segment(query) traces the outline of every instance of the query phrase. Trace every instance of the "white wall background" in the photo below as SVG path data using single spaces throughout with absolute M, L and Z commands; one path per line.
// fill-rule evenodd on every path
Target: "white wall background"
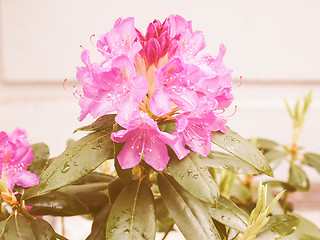
M 17 126 L 27 129 L 31 142 L 44 141 L 51 147 L 52 157 L 62 152 L 68 138 L 79 138 L 80 134 L 72 135 L 74 129 L 92 120 L 88 118 L 83 124 L 77 121 L 80 110 L 74 97 L 62 89 L 63 79 L 75 80 L 75 67 L 81 65 L 80 56 L 81 51 L 80 44 L 93 50 L 88 38 L 93 34 L 100 35 L 109 30 L 118 17 L 135 16 L 136 26 L 141 30 L 145 30 L 149 22 L 156 18 L 163 20 L 170 14 L 178 14 L 193 22 L 194 29 L 201 29 L 206 37 L 208 51 L 213 54 L 217 54 L 220 42 L 227 46 L 225 63 L 234 70 L 235 87 L 241 75 L 244 80 L 242 86 L 234 91 L 238 108 L 236 115 L 230 118 L 229 126 L 246 137 L 258 136 L 276 140 L 284 144 L 290 144 L 292 126 L 282 100 L 286 97 L 291 105 L 299 97 L 305 94 L 312 88 L 314 99 L 307 117 L 304 130 L 300 140 L 301 145 L 308 150 L 320 153 L 319 135 L 320 109 L 320 2 L 316 0 L 242 0 L 215 1 L 211 0 L 183 1 L 164 0 L 158 1 L 138 0 L 134 1 L 88 0 L 0 0 L 0 130 L 10 132 Z M 313 182 L 320 182 L 318 175 L 312 171 Z M 319 212 L 316 217 L 320 218 Z

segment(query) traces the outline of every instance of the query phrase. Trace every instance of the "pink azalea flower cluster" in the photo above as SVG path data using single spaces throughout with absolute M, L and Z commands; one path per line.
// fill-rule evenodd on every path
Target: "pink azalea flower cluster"
M 111 139 L 116 142 L 126 142 L 117 158 L 122 168 L 130 168 L 138 164 L 142 159 L 159 172 L 165 168 L 169 160 L 166 145 L 170 146 L 180 159 L 184 158 L 191 150 L 205 156 L 211 151 L 211 141 L 212 131 L 225 131 L 226 118 L 221 116 L 221 112 L 230 105 L 233 99 L 231 92 L 231 70 L 223 64 L 223 58 L 226 50 L 224 45 L 220 46 L 218 56 L 204 55 L 200 56 L 199 52 L 205 48 L 205 42 L 203 34 L 199 31 L 193 31 L 191 22 L 177 15 L 170 15 L 162 24 L 159 20 L 155 20 L 148 26 L 145 36 L 134 27 L 134 18 L 118 19 L 111 30 L 98 39 L 96 46 L 102 57 L 102 61 L 98 63 L 91 63 L 89 50 L 83 50 L 81 58 L 85 66 L 77 68 L 77 78 L 84 88 L 79 101 L 81 112 L 80 121 L 90 114 L 95 118 L 116 111 L 116 122 L 125 129 L 111 134 Z M 158 124 L 165 121 L 175 121 L 176 127 L 175 131 L 171 134 L 159 130 Z
M 30 187 L 39 184 L 39 178 L 37 175 L 26 170 L 28 166 L 32 161 L 34 157 L 32 149 L 31 149 L 27 139 L 27 135 L 25 131 L 21 129 L 17 128 L 12 133 L 10 137 L 4 132 L 0 132 L 0 172 L 5 175 L 7 187 L 12 191 L 15 185 L 26 187 Z

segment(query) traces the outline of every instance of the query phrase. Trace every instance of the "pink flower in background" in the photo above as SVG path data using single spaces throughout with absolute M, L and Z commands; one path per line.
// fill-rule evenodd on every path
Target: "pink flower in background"
M 223 64 L 223 59 L 226 50 L 224 45 L 220 45 L 218 56 L 202 55 L 201 52 L 206 46 L 203 32 L 193 30 L 191 21 L 186 21 L 183 17 L 176 15 L 171 15 L 162 22 L 155 20 L 149 24 L 145 34 L 135 28 L 133 18 L 119 18 L 109 32 L 101 36 L 97 42 L 97 50 L 103 55 L 100 63 L 91 63 L 88 50 L 84 50 L 81 57 L 85 67 L 77 67 L 77 79 L 83 87 L 79 102 L 81 109 L 81 115 L 79 120 L 83 120 L 88 114 L 95 118 L 113 112 L 117 112 L 116 122 L 125 129 L 112 134 L 113 142 L 126 142 L 118 157 L 121 168 L 130 168 L 138 164 L 142 159 L 155 169 L 160 171 L 164 169 L 169 160 L 166 145 L 170 146 L 181 160 L 189 153 L 187 146 L 193 151 L 205 156 L 211 151 L 211 137 L 214 131 L 225 131 L 226 118 L 220 115 L 233 101 L 231 78 L 232 71 Z M 176 130 L 171 134 L 159 130 L 158 124 L 164 121 L 176 122 Z
M 32 150 L 29 145 L 26 132 L 24 130 L 17 128 L 12 133 L 9 137 L 6 132 L 0 132 L 0 170 L 5 176 L 8 188 L 12 191 L 15 185 L 26 187 L 30 187 L 39 184 L 39 179 L 37 175 L 26 170 L 28 166 L 32 161 L 34 156 Z

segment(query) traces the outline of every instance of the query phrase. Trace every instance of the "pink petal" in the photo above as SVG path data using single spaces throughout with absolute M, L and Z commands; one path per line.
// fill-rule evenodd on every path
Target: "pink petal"
M 25 187 L 25 188 L 34 186 L 38 184 L 39 184 L 39 177 L 35 174 L 28 171 L 22 171 L 22 173 L 21 175 L 16 177 L 13 181 L 15 184 L 16 185 L 20 186 Z

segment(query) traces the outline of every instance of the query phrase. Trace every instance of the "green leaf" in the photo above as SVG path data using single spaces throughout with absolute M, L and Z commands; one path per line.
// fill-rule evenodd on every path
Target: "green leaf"
M 126 186 L 120 193 L 111 209 L 107 222 L 106 239 L 125 240 L 138 240 L 155 239 L 155 232 L 156 228 L 154 199 L 150 188 L 143 182 L 133 181 Z
M 185 189 L 194 196 L 201 200 L 206 202 L 215 203 L 219 195 L 219 189 L 216 183 L 206 167 L 196 153 L 190 152 L 183 160 L 179 160 L 173 152 L 169 150 L 170 160 L 167 166 L 168 170 L 175 180 Z
M 115 180 L 111 182 L 108 186 L 108 193 L 111 205 L 112 204 L 113 204 L 121 191 L 124 187 L 125 186 L 121 180 L 120 178 L 116 178 Z
M 272 169 L 263 155 L 260 150 L 259 150 L 251 143 L 246 139 L 242 137 L 238 134 L 234 132 L 227 127 L 226 133 L 217 132 L 213 133 L 212 142 L 230 153 L 240 158 L 254 167 L 260 172 L 264 173 L 269 176 L 273 177 L 273 173 Z
M 299 225 L 293 233 L 287 236 L 280 238 L 283 240 L 320 240 L 320 230 L 315 224 L 308 220 L 296 214 L 292 214 L 300 220 L 300 224 Z
M 301 163 L 306 164 L 312 167 L 317 170 L 320 175 L 320 155 L 312 153 L 305 153 L 304 156 L 303 162 Z
M 48 146 L 44 143 L 39 143 L 31 145 L 34 155 L 34 157 L 30 165 L 28 166 L 28 170 L 40 176 L 40 175 L 48 165 L 50 152 Z
M 299 218 L 298 218 L 293 215 L 282 214 L 280 215 L 274 215 L 270 217 L 270 219 L 267 224 L 263 227 L 259 233 L 256 238 L 258 240 L 264 240 L 277 239 L 291 234 L 295 231 L 298 226 L 300 222 Z
M 184 235 L 186 239 L 201 239 L 205 240 L 206 239 L 210 240 L 215 239 L 221 239 L 219 234 L 213 222 L 202 201 L 196 198 L 182 188 L 171 176 L 167 175 L 158 174 L 158 184 L 161 194 L 163 200 L 172 217 L 183 235 Z
M 111 207 L 111 206 L 112 205 L 108 204 L 96 215 L 93 221 L 90 235 L 85 239 L 88 240 L 105 240 L 106 238 L 106 226 L 107 218 L 108 218 Z
M 272 167 L 274 169 L 279 166 L 282 161 L 286 159 L 289 155 L 289 153 L 285 151 L 281 151 L 273 149 L 266 151 L 264 154 L 265 157 L 268 161 Z
M 257 148 L 264 150 L 270 150 L 276 148 L 280 146 L 279 144 L 273 141 L 268 139 L 267 139 L 260 138 L 256 139 Z
M 291 163 L 289 174 L 289 183 L 291 184 L 297 189 L 301 191 L 308 191 L 310 187 L 309 181 L 307 176 L 305 172 L 297 165 L 293 163 L 292 165 Z
M 271 188 L 276 189 L 282 191 L 282 190 L 286 190 L 288 192 L 292 192 L 296 191 L 296 188 L 292 185 L 288 183 L 280 181 L 267 181 L 269 182 L 265 182 L 264 184 L 268 184 L 268 187 Z
M 7 220 L 4 220 L 0 222 L 0 239 L 2 240 L 3 239 L 3 235 L 5 231 L 5 228 Z
M 9 218 L 6 223 L 5 229 L 3 234 L 3 238 L 6 239 L 11 240 L 35 240 L 35 237 L 31 228 L 26 219 L 22 216 L 18 214 L 14 214 L 9 217 Z
M 89 125 L 81 127 L 75 130 L 74 133 L 78 131 L 101 131 L 112 130 L 113 125 L 115 122 L 115 118 L 116 114 L 107 114 L 109 115 L 104 115 L 98 118 L 96 121 Z
M 26 200 L 26 205 L 34 207 L 28 211 L 33 215 L 43 215 L 64 216 L 69 216 L 85 214 L 89 213 L 89 211 L 85 205 L 77 199 L 61 192 L 51 192 L 51 193 L 41 196 L 36 197 Z
M 56 234 L 54 230 L 50 224 L 46 221 L 42 219 L 35 219 L 30 222 L 30 225 L 32 229 L 36 240 L 55 240 L 56 238 Z
M 237 205 L 227 198 L 221 195 L 217 202 L 216 206 L 210 205 L 212 204 L 207 204 L 205 205 L 211 217 L 218 221 L 219 222 L 236 230 L 242 232 L 246 230 L 248 223 L 248 217 Z
M 111 175 L 106 174 L 97 172 L 91 172 L 78 180 L 72 183 L 72 185 L 81 185 L 91 183 L 105 183 L 106 185 L 108 184 L 115 179 L 115 177 Z
M 69 184 L 81 178 L 99 166 L 105 161 L 113 158 L 113 143 L 110 137 L 110 133 L 104 132 L 95 132 L 79 140 L 65 150 L 61 155 L 57 157 L 43 173 L 40 177 L 40 184 L 29 189 L 22 198 L 27 199 L 37 195 L 42 195 L 49 192 Z
M 103 192 L 102 191 L 107 189 L 108 185 L 108 184 L 104 183 L 100 183 L 99 182 L 95 183 L 91 183 L 80 185 L 72 185 L 66 186 L 58 190 L 57 191 L 65 194 L 73 198 L 75 198 L 85 205 L 89 210 L 92 215 L 94 216 L 99 213 L 104 206 L 108 203 L 108 197 L 106 192 L 107 191 Z
M 160 197 L 155 200 L 156 212 L 156 216 L 157 220 L 164 224 L 168 226 L 170 226 L 174 225 L 174 222 L 170 214 L 161 197 Z
M 123 183 L 127 184 L 133 181 L 132 168 L 126 169 L 122 169 L 118 161 L 118 159 L 117 157 L 121 150 L 124 145 L 124 143 L 115 143 L 114 141 L 114 152 L 115 154 L 114 159 L 114 163 L 115 169 L 117 173 L 117 174 L 122 181 Z
M 228 170 L 234 173 L 241 174 L 258 174 L 259 172 L 251 165 L 247 163 L 241 159 L 233 155 L 228 154 L 221 152 L 215 151 L 211 151 L 211 153 L 206 157 L 199 156 L 202 160 L 205 165 L 208 166 L 215 168 L 219 168 Z

